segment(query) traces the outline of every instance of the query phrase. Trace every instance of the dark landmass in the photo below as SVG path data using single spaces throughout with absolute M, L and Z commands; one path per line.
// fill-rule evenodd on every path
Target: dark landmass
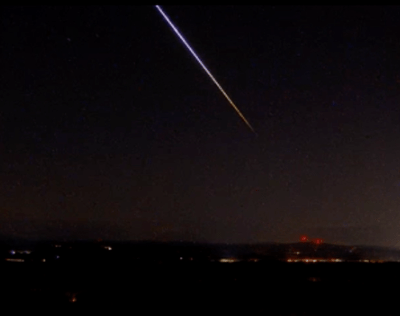
M 327 244 L 318 245 L 311 243 L 234 245 L 216 244 L 141 242 L 81 241 L 72 242 L 46 241 L 28 243 L 3 240 L 0 247 L 2 264 L 1 296 L 5 305 L 23 304 L 33 309 L 55 307 L 78 311 L 88 308 L 93 312 L 107 307 L 117 310 L 129 309 L 137 312 L 144 307 L 148 313 L 161 312 L 187 313 L 192 312 L 262 312 L 278 315 L 360 314 L 374 312 L 387 315 L 396 310 L 394 295 L 396 295 L 400 277 L 398 273 L 400 254 L 398 250 L 375 247 L 355 247 Z

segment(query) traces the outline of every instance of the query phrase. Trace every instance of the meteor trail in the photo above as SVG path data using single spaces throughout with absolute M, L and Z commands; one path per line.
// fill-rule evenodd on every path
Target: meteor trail
M 155 5 L 155 6 L 174 31 L 185 45 L 187 48 L 202 67 L 215 84 L 231 105 L 237 113 L 245 123 L 252 131 L 252 132 L 256 133 L 252 126 L 250 124 L 247 120 L 234 103 L 223 89 L 221 86 L 211 73 L 203 63 L 178 30 L 173 24 L 168 17 L 163 11 L 160 7 L 159 5 Z

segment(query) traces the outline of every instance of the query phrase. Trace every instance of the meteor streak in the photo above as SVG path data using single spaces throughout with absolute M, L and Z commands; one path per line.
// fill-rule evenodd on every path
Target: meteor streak
M 255 133 L 255 131 L 248 121 L 247 120 L 234 103 L 223 89 L 221 86 L 197 55 L 177 29 L 160 7 L 159 5 L 155 5 L 155 6 L 174 31 L 177 35 L 194 57 L 208 75 L 219 89 L 240 117 L 251 130 Z

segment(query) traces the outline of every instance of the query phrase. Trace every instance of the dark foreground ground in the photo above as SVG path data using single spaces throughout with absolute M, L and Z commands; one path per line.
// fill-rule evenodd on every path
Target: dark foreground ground
M 185 263 L 171 265 L 143 264 L 139 265 L 129 264 L 41 264 L 9 263 L 1 265 L 1 303 L 3 308 L 10 308 L 15 312 L 21 309 L 36 311 L 95 312 L 109 310 L 133 314 L 146 315 L 158 313 L 191 314 L 200 312 L 210 314 L 221 313 L 225 314 L 235 312 L 248 315 L 252 313 L 269 315 L 400 315 L 400 263 L 315 263 L 311 264 L 299 263 L 272 262 L 268 263 Z

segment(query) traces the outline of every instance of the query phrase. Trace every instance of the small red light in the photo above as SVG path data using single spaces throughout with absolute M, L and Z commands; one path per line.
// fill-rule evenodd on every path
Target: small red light
M 316 245 L 317 243 L 318 245 L 323 243 L 323 240 L 321 239 L 316 239 L 315 241 Z
M 304 235 L 303 236 L 302 235 L 300 239 L 301 241 L 302 242 L 307 242 L 308 241 L 308 237 Z

